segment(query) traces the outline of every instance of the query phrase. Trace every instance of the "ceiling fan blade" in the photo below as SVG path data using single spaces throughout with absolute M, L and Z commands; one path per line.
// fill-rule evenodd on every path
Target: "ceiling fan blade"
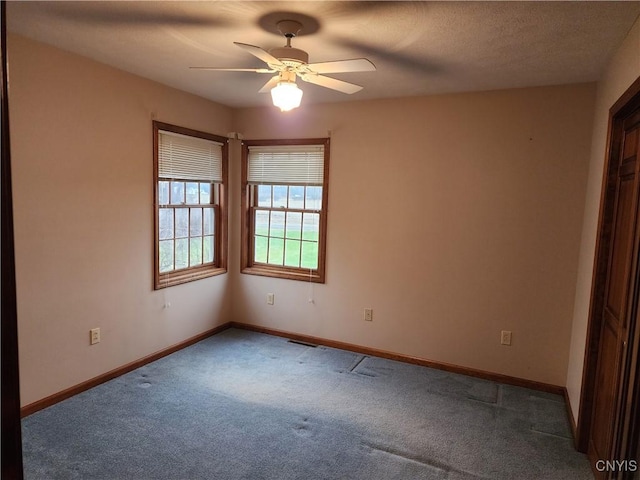
M 266 51 L 259 47 L 247 44 L 240 43 L 235 41 L 234 44 L 268 64 L 273 65 L 284 65 L 281 61 L 276 58 Z
M 359 58 L 357 59 L 325 62 L 309 64 L 306 66 L 314 72 L 319 74 L 334 73 L 363 72 L 366 71 L 375 71 L 376 67 L 372 62 L 365 58 Z
M 342 92 L 348 94 L 352 94 L 360 91 L 363 87 L 358 85 L 346 82 L 329 77 L 312 74 L 304 74 L 299 76 L 303 81 Z
M 189 69 L 200 70 L 218 71 L 237 72 L 244 72 L 267 73 L 272 73 L 276 71 L 271 69 L 265 68 L 229 68 L 207 67 L 193 67 L 193 66 Z
M 277 85 L 280 80 L 280 76 L 279 75 L 275 75 L 266 83 L 263 86 L 259 91 L 259 93 L 266 93 L 268 92 Z

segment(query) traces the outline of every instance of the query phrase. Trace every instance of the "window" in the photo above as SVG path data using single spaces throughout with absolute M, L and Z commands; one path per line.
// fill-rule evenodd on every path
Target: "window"
M 154 138 L 155 245 L 154 266 L 155 290 L 211 276 L 226 272 L 226 226 L 227 222 L 226 203 L 226 193 L 228 154 L 227 138 L 158 122 L 153 122 Z
M 243 142 L 242 180 L 243 184 L 242 209 L 243 213 L 242 232 L 242 273 L 325 283 L 325 249 L 326 239 L 329 150 L 329 139 L 302 139 L 304 140 L 248 141 Z

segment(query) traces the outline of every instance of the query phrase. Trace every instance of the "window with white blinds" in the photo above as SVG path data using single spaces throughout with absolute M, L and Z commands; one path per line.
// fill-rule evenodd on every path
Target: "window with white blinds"
M 326 241 L 329 146 L 329 138 L 320 139 L 243 141 L 243 216 L 242 272 L 252 274 L 312 282 L 324 283 Z
M 184 135 L 177 133 L 160 130 L 158 136 L 158 174 L 159 178 L 172 179 L 206 181 L 213 183 L 222 183 L 222 151 L 223 143 L 213 141 L 206 139 Z
M 270 146 L 248 146 L 248 173 L 247 182 L 253 184 L 305 185 L 322 185 L 324 178 L 324 145 L 274 145 Z
M 155 281 L 154 288 L 159 289 L 216 275 L 226 272 L 227 238 L 227 192 L 226 188 L 228 157 L 227 139 L 220 136 L 154 121 L 153 126 L 154 137 L 155 253 L 154 257 Z

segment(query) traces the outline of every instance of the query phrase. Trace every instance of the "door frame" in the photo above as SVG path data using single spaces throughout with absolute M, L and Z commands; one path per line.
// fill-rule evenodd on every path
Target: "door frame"
M 1 476 L 8 479 L 19 480 L 23 478 L 23 467 L 21 433 L 18 358 L 18 342 L 14 242 L 10 147 L 9 136 L 8 81 L 7 69 L 8 65 L 6 38 L 6 2 L 2 0 L 0 4 L 0 39 L 1 61 L 0 69 L 1 125 L 1 168 L 0 181 L 1 213 L 0 217 L 1 231 L 1 320 L 0 324 L 1 376 Z
M 577 450 L 587 452 L 593 417 L 593 408 L 599 345 L 602 325 L 602 310 L 604 305 L 607 270 L 612 241 L 617 172 L 613 170 L 618 165 L 619 147 L 623 132 L 622 123 L 624 118 L 640 106 L 640 76 L 632 84 L 609 110 L 609 116 L 606 153 L 602 184 L 590 302 L 579 414 L 575 441 Z M 634 456 L 638 445 L 640 410 L 636 405 L 640 399 L 639 368 L 638 356 L 640 344 L 640 328 L 636 328 L 638 323 L 638 305 L 640 281 L 640 272 L 637 247 L 640 227 L 635 233 L 632 270 L 630 277 L 633 286 L 629 291 L 629 328 L 627 340 L 627 347 L 623 354 L 619 372 L 620 378 L 613 436 L 614 455 L 622 454 Z

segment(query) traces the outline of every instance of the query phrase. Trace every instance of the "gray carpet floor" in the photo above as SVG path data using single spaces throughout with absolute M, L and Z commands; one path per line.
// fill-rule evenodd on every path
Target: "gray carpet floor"
M 565 480 L 593 479 L 586 457 L 573 449 L 563 397 L 427 368 L 320 346 L 313 348 L 281 338 L 232 328 L 183 350 L 117 378 L 23 419 L 23 446 L 26 479 L 235 479 L 310 480 L 340 479 L 393 480 L 552 479 Z

